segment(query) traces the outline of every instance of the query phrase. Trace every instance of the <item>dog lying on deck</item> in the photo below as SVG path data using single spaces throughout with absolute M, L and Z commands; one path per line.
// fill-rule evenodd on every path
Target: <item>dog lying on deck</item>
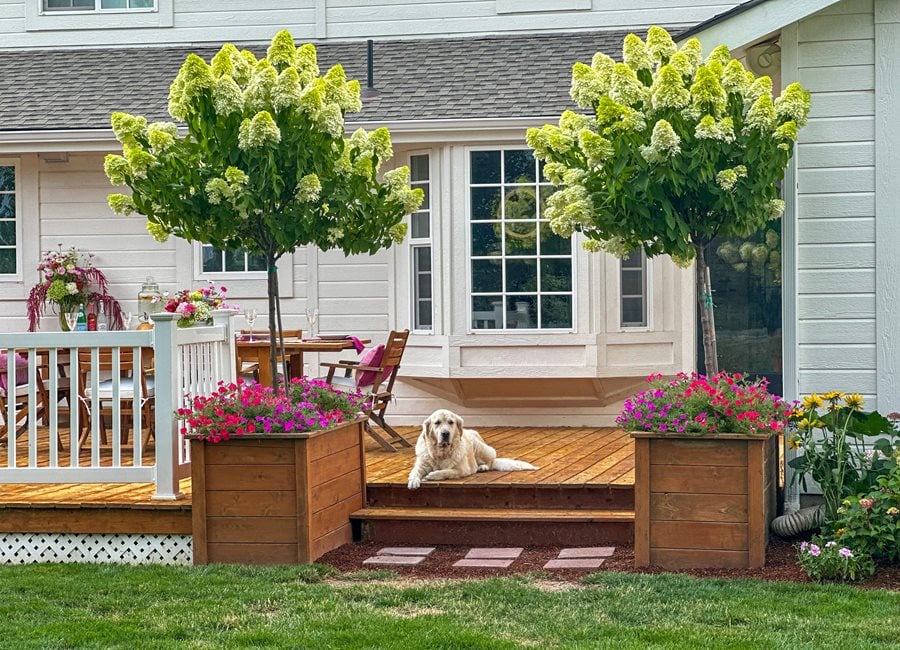
M 436 481 L 466 477 L 473 474 L 490 470 L 505 471 L 534 470 L 540 469 L 526 462 L 505 458 L 498 458 L 495 449 L 485 443 L 477 431 L 464 428 L 462 417 L 446 409 L 440 409 L 431 414 L 423 423 L 422 431 L 415 446 L 416 460 L 408 479 L 408 488 L 412 490 L 420 487 L 422 481 Z

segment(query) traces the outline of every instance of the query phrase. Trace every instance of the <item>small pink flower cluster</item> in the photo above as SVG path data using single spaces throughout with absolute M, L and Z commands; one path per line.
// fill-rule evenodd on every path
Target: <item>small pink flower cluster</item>
M 226 385 L 222 381 L 212 395 L 194 397 L 190 407 L 179 408 L 176 413 L 183 424 L 180 430 L 183 435 L 192 433 L 209 442 L 218 443 L 241 435 L 292 432 L 298 433 L 328 428 L 355 418 L 365 407 L 365 397 L 359 392 L 343 392 L 322 381 L 301 378 L 292 380 L 286 388 L 273 389 L 254 382 L 239 381 Z
M 179 314 L 178 326 L 186 327 L 198 322 L 208 320 L 211 316 L 211 312 L 216 309 L 226 309 L 231 308 L 225 302 L 226 287 L 222 286 L 218 288 L 210 281 L 207 287 L 195 290 L 185 289 L 177 291 L 173 297 L 168 298 L 164 307 L 166 312 Z
M 616 421 L 618 425 L 629 430 L 695 434 L 735 433 L 776 434 L 783 430 L 793 408 L 781 398 L 769 393 L 767 379 L 751 379 L 737 373 L 721 372 L 711 378 L 695 373 L 679 373 L 673 380 L 667 380 L 660 374 L 651 375 L 647 378 L 650 388 L 626 399 L 623 409 Z

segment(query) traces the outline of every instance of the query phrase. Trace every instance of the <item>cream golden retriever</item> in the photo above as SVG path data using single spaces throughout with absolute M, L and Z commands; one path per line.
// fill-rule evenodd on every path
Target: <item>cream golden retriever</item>
M 408 489 L 418 489 L 423 481 L 435 481 L 465 477 L 480 472 L 492 470 L 503 471 L 532 470 L 540 469 L 526 462 L 504 458 L 498 458 L 495 450 L 484 442 L 476 430 L 464 429 L 463 418 L 446 409 L 440 409 L 431 414 L 423 423 L 423 427 L 415 448 L 416 460 L 408 479 Z

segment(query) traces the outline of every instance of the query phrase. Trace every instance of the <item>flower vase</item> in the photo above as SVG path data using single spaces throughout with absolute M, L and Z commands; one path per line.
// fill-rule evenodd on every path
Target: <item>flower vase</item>
M 70 330 L 68 326 L 64 312 L 60 311 L 58 315 L 60 328 L 61 332 L 69 332 Z

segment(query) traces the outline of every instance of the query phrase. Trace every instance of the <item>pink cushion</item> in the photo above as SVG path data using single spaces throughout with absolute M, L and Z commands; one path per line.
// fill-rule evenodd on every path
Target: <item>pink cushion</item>
M 385 346 L 380 344 L 365 350 L 359 360 L 359 365 L 364 366 L 379 367 L 384 352 Z M 356 371 L 355 376 L 357 387 L 372 386 L 380 373 L 373 371 L 365 370 L 365 371 Z
M 28 362 L 27 358 L 15 352 L 15 364 L 16 368 L 15 377 L 15 385 L 18 386 L 28 382 Z M 7 368 L 8 356 L 6 350 L 0 353 L 0 390 L 6 393 L 8 385 L 7 374 Z

